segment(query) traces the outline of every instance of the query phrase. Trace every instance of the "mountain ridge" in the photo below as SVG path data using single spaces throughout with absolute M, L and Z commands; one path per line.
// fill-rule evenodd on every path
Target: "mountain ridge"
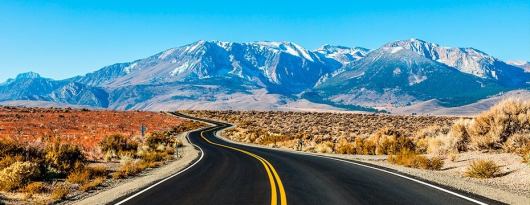
M 233 106 L 228 103 L 223 109 L 236 109 L 245 105 L 244 100 L 261 99 L 277 99 L 268 102 L 267 106 L 272 108 L 305 99 L 315 104 L 325 104 L 341 109 L 354 109 L 369 110 L 408 105 L 429 100 L 439 100 L 449 106 L 465 105 L 498 93 L 515 89 L 526 89 L 530 77 L 522 68 L 502 61 L 475 48 L 456 48 L 444 47 L 418 39 L 410 39 L 387 43 L 379 48 L 371 50 L 366 48 L 325 45 L 313 50 L 308 50 L 293 42 L 259 41 L 242 43 L 217 41 L 198 41 L 185 45 L 164 50 L 151 56 L 133 61 L 109 65 L 90 73 L 62 80 L 54 80 L 42 77 L 35 73 L 25 73 L 0 84 L 0 101 L 37 100 L 114 109 L 131 109 L 141 107 L 165 107 L 152 105 L 167 103 L 213 104 L 211 102 L 234 102 L 229 99 L 236 98 L 241 100 Z M 141 104 L 150 104 L 150 106 L 136 106 Z

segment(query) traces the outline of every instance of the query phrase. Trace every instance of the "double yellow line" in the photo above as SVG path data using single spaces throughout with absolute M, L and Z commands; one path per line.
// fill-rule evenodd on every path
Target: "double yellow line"
M 242 149 L 237 148 L 221 144 L 216 143 L 209 140 L 204 136 L 203 132 L 209 131 L 212 129 L 208 129 L 210 130 L 201 131 L 201 137 L 207 142 L 211 144 L 238 151 L 251 156 L 255 158 L 262 163 L 267 173 L 269 180 L 271 188 L 271 205 L 277 205 L 278 200 L 277 193 L 277 185 L 280 195 L 280 205 L 287 205 L 287 200 L 285 191 L 281 180 L 274 167 L 267 160 L 262 157 Z

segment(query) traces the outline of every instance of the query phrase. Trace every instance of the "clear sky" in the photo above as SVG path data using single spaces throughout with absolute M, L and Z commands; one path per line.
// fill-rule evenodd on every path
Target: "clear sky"
M 515 59 L 530 60 L 530 1 L 491 1 L 487 0 L 473 1 L 443 1 L 427 0 L 407 1 L 347 0 L 343 1 L 327 0 L 321 1 L 269 0 L 258 3 L 254 1 L 223 1 L 219 0 L 205 1 L 194 0 L 180 1 L 134 1 L 89 0 L 39 1 L 3 0 L 0 4 L 0 82 L 21 72 L 34 71 L 44 76 L 60 79 L 86 73 L 114 63 L 130 61 L 146 57 L 169 48 L 201 40 L 214 40 L 244 42 L 261 40 L 292 41 L 312 50 L 323 44 L 332 44 L 376 48 L 389 41 L 416 38 L 448 46 L 477 48 L 503 60 Z

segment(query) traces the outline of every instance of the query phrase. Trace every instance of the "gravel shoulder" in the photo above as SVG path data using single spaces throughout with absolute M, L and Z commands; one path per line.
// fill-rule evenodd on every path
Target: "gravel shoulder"
M 136 177 L 134 177 L 119 181 L 111 184 L 105 188 L 96 191 L 92 193 L 88 193 L 78 196 L 77 199 L 72 199 L 64 203 L 67 204 L 92 205 L 103 204 L 107 204 L 117 199 L 140 190 L 181 170 L 187 167 L 195 161 L 200 156 L 200 152 L 190 143 L 186 137 L 190 131 L 182 133 L 177 136 L 183 143 L 183 147 L 178 151 L 181 156 L 177 159 L 173 160 L 162 166 L 154 169 L 149 170 Z
M 421 180 L 427 181 L 442 185 L 466 192 L 482 196 L 508 204 L 530 204 L 530 167 L 522 163 L 520 157 L 514 154 L 506 153 L 486 153 L 476 152 L 460 153 L 456 161 L 445 160 L 444 168 L 440 171 L 425 170 L 417 169 L 391 164 L 386 161 L 387 156 L 381 155 L 377 156 L 371 155 L 353 155 L 333 154 L 313 153 L 296 151 L 285 148 L 275 148 L 259 145 L 234 141 L 224 137 L 221 130 L 217 137 L 228 142 L 250 146 L 296 153 L 339 158 L 359 162 L 371 164 L 378 166 L 387 168 L 393 171 L 410 175 Z M 502 175 L 498 177 L 490 179 L 477 179 L 464 177 L 463 173 L 471 161 L 479 159 L 487 159 L 492 160 L 501 166 Z

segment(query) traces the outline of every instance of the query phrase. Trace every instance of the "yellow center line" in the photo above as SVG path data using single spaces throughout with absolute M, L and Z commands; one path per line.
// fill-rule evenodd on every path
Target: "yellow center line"
M 221 144 L 216 143 L 209 140 L 204 136 L 203 132 L 208 131 L 206 130 L 201 132 L 201 137 L 206 141 L 211 144 L 223 147 L 241 152 L 251 156 L 255 158 L 260 161 L 265 168 L 266 171 L 268 176 L 271 188 L 271 205 L 277 205 L 277 195 L 276 184 L 274 180 L 275 178 L 278 185 L 278 186 L 280 193 L 280 205 L 287 205 L 287 200 L 283 184 L 280 178 L 272 164 L 262 157 L 245 150 Z
M 262 158 L 270 167 L 271 168 L 277 182 L 278 182 L 278 186 L 280 191 L 280 197 L 281 205 L 285 205 L 287 204 L 287 200 L 285 191 L 284 190 L 283 183 L 282 183 L 280 178 L 275 169 L 268 161 Z

